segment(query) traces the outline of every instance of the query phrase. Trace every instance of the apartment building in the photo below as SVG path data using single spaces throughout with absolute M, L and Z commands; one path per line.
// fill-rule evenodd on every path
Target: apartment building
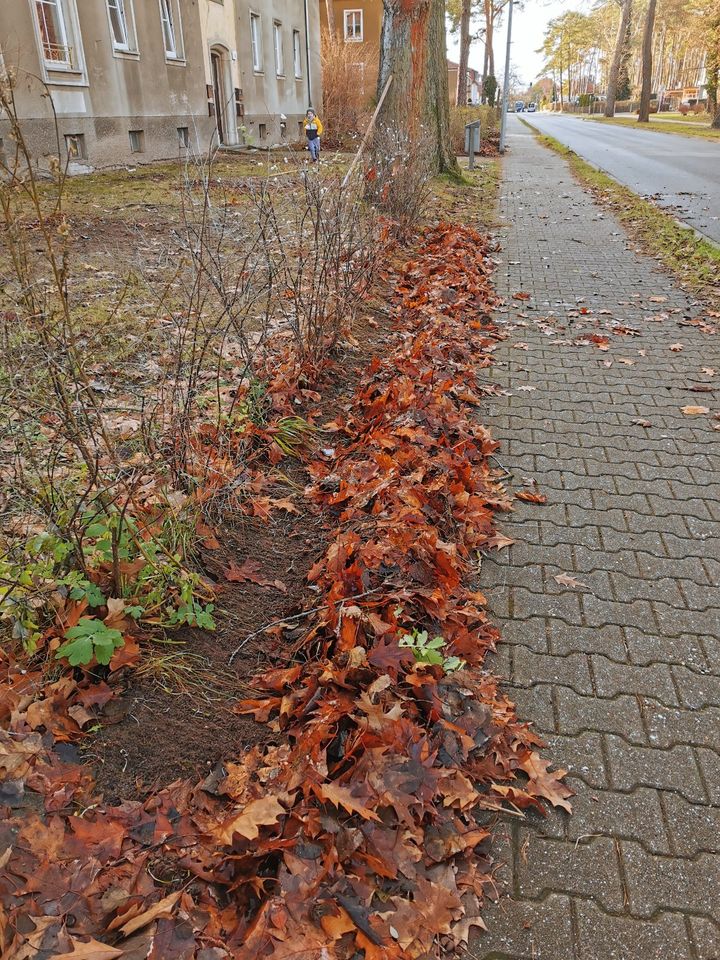
M 30 150 L 41 167 L 58 154 L 70 160 L 72 172 L 112 165 L 172 158 L 189 151 L 205 151 L 212 143 L 269 145 L 298 137 L 299 123 L 309 101 L 321 99 L 318 7 L 303 0 L 0 0 L 0 54 L 4 68 L 14 77 L 17 104 Z M 7 135 L 7 121 L 0 118 L 0 139 Z
M 311 0 L 198 0 L 208 102 L 206 111 L 215 118 L 218 138 L 223 143 L 230 145 L 243 142 L 260 146 L 292 141 L 302 135 L 300 126 L 307 107 L 321 105 L 320 20 L 317 4 Z
M 384 11 L 382 0 L 319 0 L 321 30 L 342 39 L 347 46 L 349 56 L 354 67 L 358 87 L 368 99 L 376 96 L 380 49 Z M 480 103 L 482 79 L 479 72 L 469 68 L 468 79 L 468 103 Z M 459 65 L 447 59 L 450 102 L 454 104 L 456 97 Z

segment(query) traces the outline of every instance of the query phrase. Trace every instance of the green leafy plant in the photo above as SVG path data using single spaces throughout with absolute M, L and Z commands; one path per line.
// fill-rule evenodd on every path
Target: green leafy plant
M 455 656 L 446 657 L 443 652 L 447 645 L 446 641 L 440 635 L 429 640 L 427 630 L 420 631 L 415 628 L 412 632 L 403 636 L 399 642 L 399 646 L 410 648 L 417 662 L 433 665 L 440 665 L 446 674 L 463 668 L 466 662 Z
M 56 659 L 67 658 L 71 666 L 88 665 L 94 658 L 99 664 L 108 665 L 116 649 L 122 646 L 124 642 L 123 635 L 119 630 L 107 627 L 102 621 L 93 618 L 83 617 L 76 626 L 68 629 L 65 633 L 66 642 L 56 651 Z

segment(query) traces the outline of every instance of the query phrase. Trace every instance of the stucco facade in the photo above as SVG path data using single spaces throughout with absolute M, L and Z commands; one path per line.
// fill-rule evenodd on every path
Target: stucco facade
M 216 119 L 219 139 L 229 145 L 241 142 L 262 146 L 296 140 L 301 135 L 300 124 L 307 107 L 321 103 L 320 27 L 317 3 L 309 0 L 251 0 L 199 0 L 201 28 L 209 110 Z
M 4 66 L 14 77 L 18 110 L 32 155 L 42 167 L 55 155 L 70 159 L 72 172 L 125 163 L 137 163 L 182 156 L 188 151 L 205 151 L 214 141 L 230 145 L 245 142 L 266 145 L 298 138 L 300 121 L 310 98 L 320 101 L 319 12 L 315 3 L 298 0 L 30 0 L 0 0 L 0 52 Z M 7 134 L 7 121 L 0 120 L 0 138 Z

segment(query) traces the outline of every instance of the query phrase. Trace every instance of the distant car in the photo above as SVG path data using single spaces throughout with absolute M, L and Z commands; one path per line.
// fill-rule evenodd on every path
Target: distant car
M 523 112 L 525 109 L 525 105 L 524 101 L 520 101 L 518 100 L 515 104 L 515 111 L 518 112 Z
M 532 102 L 528 104 L 527 109 L 528 112 L 536 112 L 537 107 L 536 103 Z

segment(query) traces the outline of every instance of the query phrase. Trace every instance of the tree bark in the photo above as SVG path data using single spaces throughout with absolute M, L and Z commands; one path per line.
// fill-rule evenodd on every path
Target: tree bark
M 487 72 L 489 76 L 495 76 L 494 51 L 494 25 L 497 12 L 492 1 L 488 3 L 487 8 L 489 12 L 489 17 L 486 24 L 486 47 L 488 58 L 488 68 Z
M 652 55 L 653 33 L 657 0 L 649 0 L 644 29 L 642 49 L 642 80 L 639 115 L 638 122 L 649 122 L 652 79 Z
M 450 144 L 449 121 L 450 108 L 445 33 L 445 0 L 383 0 L 384 14 L 380 45 L 380 64 L 378 84 L 378 96 L 391 74 L 393 81 L 378 118 L 378 124 L 399 130 L 406 130 L 413 148 L 425 152 L 431 168 L 436 172 L 458 173 L 459 168 Z
M 462 0 L 460 27 L 460 49 L 456 101 L 456 106 L 465 106 L 468 98 L 468 66 L 471 41 L 470 32 L 470 25 L 472 9 L 472 0 Z
M 715 20 L 711 21 L 709 35 L 709 47 L 707 59 L 707 86 L 710 103 L 714 114 L 711 127 L 720 130 L 720 13 Z
M 329 33 L 333 39 L 337 39 L 334 5 L 334 0 L 325 0 L 326 12 Z
M 485 93 L 485 81 L 488 74 L 488 57 L 487 36 L 485 33 L 484 42 L 484 53 L 482 77 L 482 82 L 481 103 L 485 104 L 486 100 Z M 486 4 L 490 0 L 485 0 Z
M 614 117 L 619 74 L 627 37 L 631 14 L 632 0 L 622 0 L 620 25 L 619 26 L 613 58 L 608 79 L 605 109 L 604 113 L 605 117 L 610 118 Z

